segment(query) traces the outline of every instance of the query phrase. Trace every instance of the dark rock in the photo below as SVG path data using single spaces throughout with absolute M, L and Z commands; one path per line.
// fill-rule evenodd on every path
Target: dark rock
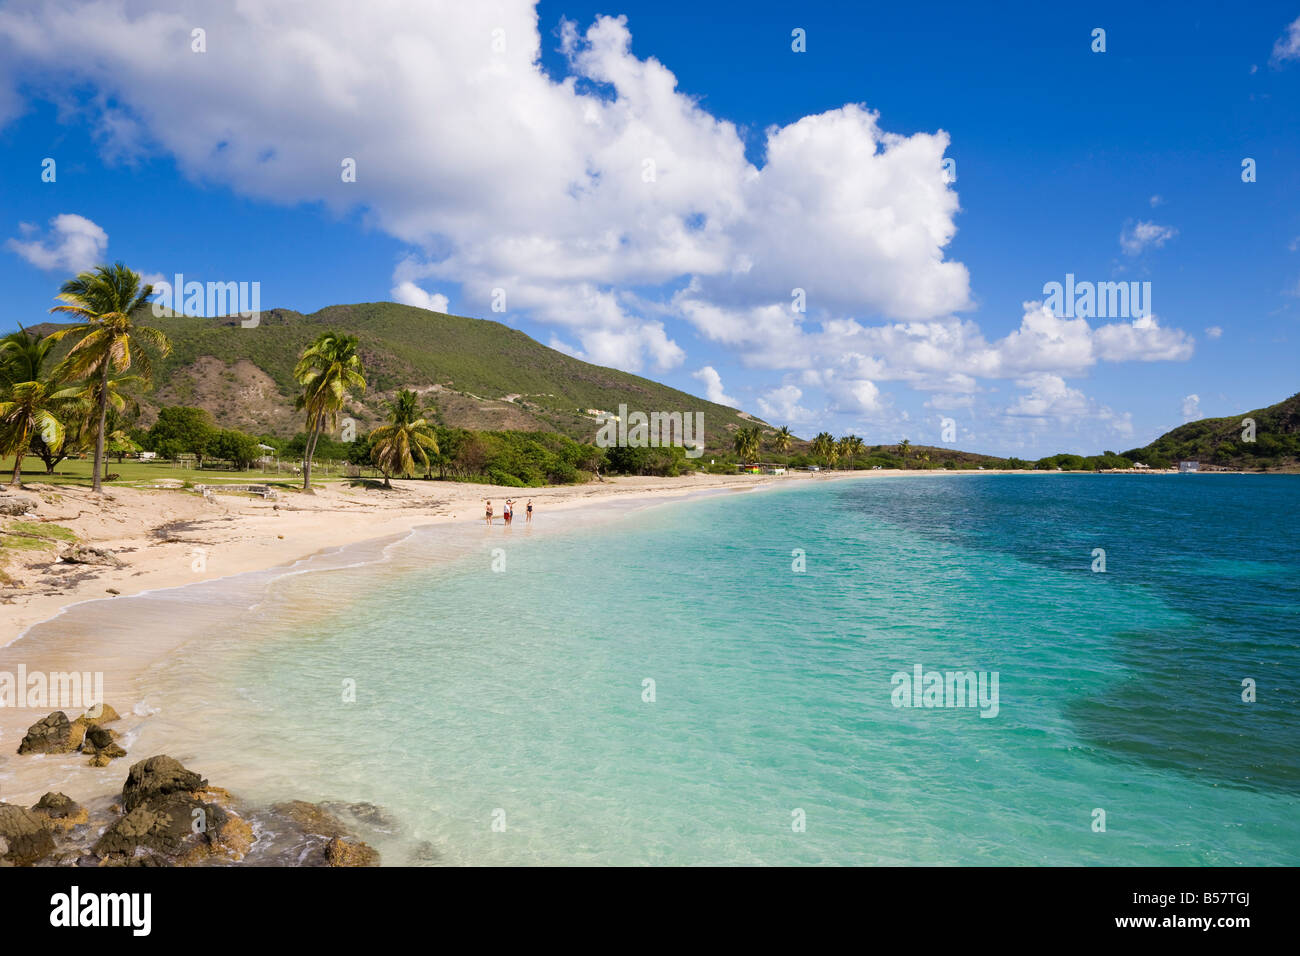
M 31 809 L 34 814 L 41 818 L 50 829 L 59 834 L 66 834 L 89 821 L 89 811 L 64 794 L 57 792 L 47 792 Z M 62 850 L 65 858 L 70 852 L 74 858 L 85 851 L 81 848 L 64 846 Z
M 30 809 L 37 813 L 42 813 L 48 817 L 56 819 L 63 819 L 76 816 L 85 812 L 82 807 L 69 797 L 61 792 L 48 792 Z
M 157 755 L 132 765 L 122 791 L 124 809 L 129 813 L 146 800 L 156 795 L 165 795 L 178 792 L 191 794 L 203 789 L 207 782 L 197 774 L 184 768 L 180 762 L 166 755 Z
M 94 847 L 94 851 L 100 858 L 116 855 L 131 858 L 147 853 L 155 853 L 177 860 L 203 848 L 209 842 L 211 827 L 224 812 L 214 805 L 206 804 L 190 793 L 176 791 L 163 794 L 152 794 L 107 828 Z
M 31 726 L 19 746 L 18 754 L 40 753 L 59 754 L 72 752 L 79 746 L 85 727 L 75 727 L 63 711 L 55 711 Z
M 215 855 L 238 861 L 247 854 L 253 843 L 253 831 L 249 824 L 214 802 L 206 801 L 194 793 L 174 791 L 149 795 L 124 816 L 109 826 L 93 847 L 93 852 L 110 865 L 153 865 L 157 862 L 172 865 L 188 865 L 200 863 Z M 151 862 L 137 863 L 152 857 L 159 858 Z
M 93 755 L 92 765 L 99 766 L 106 766 L 110 760 L 126 756 L 128 752 L 115 742 L 116 733 L 92 723 L 86 731 L 86 737 L 82 747 L 83 752 Z
M 47 820 L 23 807 L 0 803 L 0 839 L 6 848 L 0 858 L 14 865 L 27 866 L 42 860 L 54 851 L 54 837 Z
M 84 751 L 92 753 L 113 745 L 114 737 L 113 732 L 96 724 L 91 724 L 87 729 L 83 746 Z

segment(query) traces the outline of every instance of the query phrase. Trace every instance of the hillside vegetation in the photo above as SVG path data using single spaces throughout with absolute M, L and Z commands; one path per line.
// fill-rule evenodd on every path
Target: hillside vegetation
M 401 388 L 411 388 L 437 407 L 439 424 L 478 430 L 554 431 L 583 442 L 593 441 L 598 425 L 585 409 L 616 412 L 621 402 L 632 411 L 703 412 L 708 451 L 729 449 L 735 430 L 758 419 L 641 377 L 584 362 L 541 344 L 520 331 L 494 321 L 447 315 L 392 302 L 332 306 L 308 315 L 281 308 L 262 313 L 257 327 L 243 328 L 238 318 L 148 317 L 141 320 L 164 331 L 174 345 L 171 355 L 158 364 L 155 389 L 144 397 L 146 423 L 165 404 L 206 408 L 221 423 L 254 434 L 292 435 L 303 427 L 292 401 L 298 390 L 291 377 L 301 351 L 326 329 L 358 335 L 369 387 L 350 411 L 363 431 L 382 421 L 382 402 Z M 60 326 L 48 322 L 32 330 L 43 334 Z
M 1300 467 L 1300 392 L 1281 402 L 1267 407 L 1224 418 L 1201 419 L 1175 428 L 1146 446 L 1123 453 L 1125 457 L 1156 467 L 1165 467 L 1183 460 L 1193 460 L 1235 470 L 1279 469 Z M 1244 418 L 1255 422 L 1255 441 L 1246 440 Z

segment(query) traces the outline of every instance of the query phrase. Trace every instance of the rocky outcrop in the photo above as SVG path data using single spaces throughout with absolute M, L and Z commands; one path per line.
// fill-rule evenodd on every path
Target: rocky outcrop
M 116 733 L 99 725 L 120 719 L 116 711 L 107 705 L 100 705 L 71 722 L 63 711 L 55 711 L 29 728 L 18 749 L 18 754 L 65 754 L 80 750 L 92 756 L 92 764 L 105 767 L 110 760 L 127 755 L 125 749 L 115 743 Z M 100 716 L 91 718 L 97 711 Z
M 108 827 L 93 848 L 95 854 L 110 864 L 123 862 L 147 854 L 157 855 L 170 861 L 183 862 L 209 855 L 213 832 L 219 830 L 225 821 L 225 812 L 214 804 L 208 804 L 191 793 L 175 792 L 151 796 Z
M 106 865 L 132 864 L 152 858 L 159 862 L 174 865 L 191 865 L 217 856 L 236 862 L 247 854 L 254 840 L 252 826 L 222 805 L 229 797 L 223 790 L 206 790 L 207 782 L 171 757 L 159 755 L 131 766 L 121 795 L 125 815 L 110 825 L 96 843 L 92 851 Z
M 12 865 L 27 866 L 35 864 L 50 855 L 55 849 L 54 835 L 46 819 L 23 807 L 0 803 L 0 839 L 5 847 L 0 859 Z
M 87 822 L 89 812 L 63 793 L 47 792 L 31 809 L 34 814 L 45 819 L 48 827 L 65 831 Z
M 74 726 L 63 711 L 55 711 L 31 726 L 19 745 L 18 754 L 60 754 L 73 752 L 80 746 L 85 730 L 84 725 Z
M 203 790 L 207 784 L 206 780 L 184 767 L 180 762 L 169 756 L 157 755 L 132 765 L 122 791 L 123 807 L 128 812 L 152 797 L 162 796 L 177 792 L 192 793 Z
M 113 731 L 101 727 L 97 724 L 91 724 L 86 728 L 85 739 L 82 745 L 82 751 L 92 756 L 91 765 L 99 767 L 107 766 L 112 759 L 116 759 L 127 755 L 127 751 L 115 742 L 116 735 Z
M 184 866 L 241 863 L 319 867 L 366 867 L 380 865 L 379 852 L 359 838 L 331 809 L 335 807 L 349 820 L 356 818 L 362 834 L 376 829 L 375 823 L 396 825 L 381 808 L 370 804 L 314 804 L 300 801 L 278 804 L 268 810 L 252 810 L 169 756 L 159 755 L 135 763 L 129 770 L 117 805 L 98 799 L 85 808 L 63 793 L 48 792 L 30 809 L 0 803 L 0 866 L 19 865 L 88 866 Z M 99 756 L 115 745 L 112 732 L 91 723 L 87 728 L 84 749 Z M 252 823 L 258 820 L 267 832 L 259 844 Z
M 36 510 L 40 503 L 39 499 L 28 495 L 14 494 L 0 494 L 0 515 L 11 516 L 19 516 L 27 514 Z

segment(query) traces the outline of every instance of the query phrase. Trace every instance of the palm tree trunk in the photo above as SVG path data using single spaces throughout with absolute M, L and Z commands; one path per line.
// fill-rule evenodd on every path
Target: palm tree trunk
M 16 488 L 21 488 L 21 470 L 23 459 L 27 452 L 29 443 L 26 443 L 15 449 L 15 461 L 13 474 L 11 483 L 11 487 Z
M 303 490 L 311 493 L 311 470 L 312 460 L 320 431 L 323 425 L 323 413 L 319 413 L 312 422 L 304 457 L 304 479 Z
M 105 355 L 101 380 L 101 386 L 98 402 L 98 426 L 96 438 L 93 467 L 93 491 L 98 494 L 102 489 L 102 478 L 104 454 L 106 421 L 108 402 L 108 385 L 111 361 Z

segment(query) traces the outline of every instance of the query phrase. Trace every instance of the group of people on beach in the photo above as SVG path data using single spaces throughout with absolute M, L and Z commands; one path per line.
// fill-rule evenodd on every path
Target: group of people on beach
M 506 499 L 502 516 L 506 525 L 511 525 L 515 501 L 511 499 Z M 486 508 L 485 513 L 485 520 L 488 525 L 492 525 L 494 516 L 492 503 L 490 499 L 485 499 Z M 533 503 L 530 498 L 526 504 L 526 523 L 531 523 L 533 515 Z

